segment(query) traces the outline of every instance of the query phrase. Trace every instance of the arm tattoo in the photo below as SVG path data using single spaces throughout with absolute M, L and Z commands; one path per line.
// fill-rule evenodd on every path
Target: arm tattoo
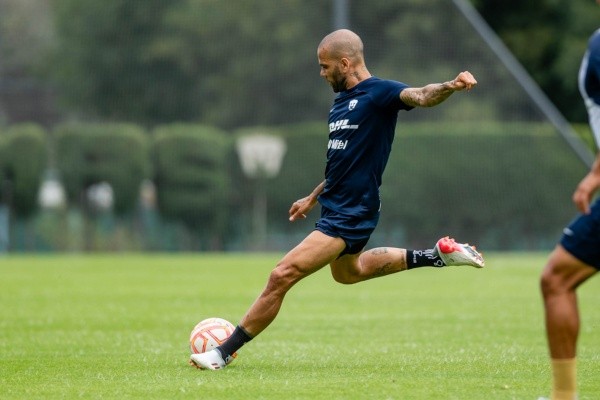
M 449 81 L 444 83 L 430 84 L 420 88 L 408 88 L 403 90 L 400 94 L 401 100 L 407 105 L 415 107 L 419 106 L 424 107 L 429 107 L 437 105 L 447 99 L 454 91 L 451 87 Z

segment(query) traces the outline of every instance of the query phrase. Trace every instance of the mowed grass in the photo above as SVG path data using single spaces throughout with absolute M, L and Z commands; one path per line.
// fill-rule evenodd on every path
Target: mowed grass
M 487 269 L 479 270 L 466 267 L 441 269 L 422 268 L 350 286 L 335 284 L 326 268 L 298 284 L 288 295 L 278 318 L 265 332 L 244 347 L 230 367 L 221 371 L 200 371 L 188 366 L 188 335 L 199 320 L 216 315 L 237 323 L 264 285 L 269 272 L 281 255 L 231 254 L 168 255 L 163 254 L 87 256 L 67 255 L 33 256 L 11 256 L 0 259 L 0 399 L 250 399 L 458 399 L 462 400 L 533 399 L 549 393 L 550 378 L 538 277 L 547 255 L 543 254 L 487 254 Z M 600 282 L 593 279 L 581 288 L 582 327 L 579 357 L 580 399 L 600 399 L 600 382 L 596 376 L 600 366 Z

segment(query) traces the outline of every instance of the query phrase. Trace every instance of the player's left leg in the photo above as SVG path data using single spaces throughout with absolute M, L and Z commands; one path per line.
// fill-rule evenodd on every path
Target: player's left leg
M 346 254 L 337 259 L 330 264 L 332 275 L 337 282 L 351 284 L 374 278 L 391 274 L 409 269 L 421 267 L 442 267 L 460 265 L 467 265 L 479 268 L 484 266 L 483 257 L 471 245 L 458 243 L 448 237 L 438 240 L 433 249 L 419 250 L 409 250 L 400 248 L 382 247 L 355 254 Z
M 341 238 L 329 236 L 315 229 L 304 240 L 282 258 L 270 275 L 266 285 L 262 292 L 243 318 L 240 324 L 253 337 L 262 332 L 275 318 L 286 294 L 297 282 L 327 265 L 343 251 L 345 244 Z

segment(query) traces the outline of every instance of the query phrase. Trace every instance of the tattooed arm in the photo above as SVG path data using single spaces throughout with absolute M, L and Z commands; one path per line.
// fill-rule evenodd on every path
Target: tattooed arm
M 477 82 L 471 73 L 467 71 L 463 71 L 454 80 L 442 83 L 429 84 L 421 88 L 405 88 L 400 94 L 400 99 L 407 105 L 415 107 L 431 107 L 437 105 L 447 99 L 454 91 L 469 90 L 475 86 Z

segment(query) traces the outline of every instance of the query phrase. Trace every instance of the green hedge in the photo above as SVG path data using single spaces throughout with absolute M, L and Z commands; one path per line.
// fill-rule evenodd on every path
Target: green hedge
M 19 124 L 7 128 L 3 135 L 1 157 L 4 178 L 8 181 L 5 185 L 5 201 L 9 203 L 12 212 L 19 217 L 30 217 L 37 209 L 37 195 L 47 163 L 47 143 L 45 131 L 40 126 L 33 124 Z
M 225 230 L 229 205 L 229 167 L 228 163 L 232 149 L 232 142 L 226 133 L 213 127 L 190 124 L 161 125 L 154 131 L 152 145 L 152 157 L 154 169 L 154 177 L 158 198 L 158 205 L 161 215 L 169 219 L 181 222 L 202 236 L 213 238 L 222 234 Z
M 122 214 L 133 211 L 138 204 L 140 185 L 143 179 L 149 176 L 148 136 L 141 127 L 130 124 L 118 124 L 68 124 L 57 127 L 54 132 L 57 158 L 57 166 L 69 200 L 73 204 L 80 204 L 84 191 L 94 184 L 105 182 L 111 185 L 114 196 L 114 208 L 117 214 Z
M 397 147 L 388 167 L 382 192 L 385 216 L 382 229 L 393 230 L 398 223 L 406 233 L 407 241 L 419 244 L 443 234 L 455 235 L 462 240 L 476 241 L 497 248 L 537 248 L 541 243 L 554 241 L 564 225 L 575 213 L 570 201 L 572 191 L 587 169 L 576 157 L 550 125 L 534 124 L 513 124 L 500 127 L 480 135 L 481 127 L 475 126 L 456 127 L 452 126 L 439 126 L 437 131 L 426 126 L 412 127 L 397 138 Z
M 537 249 L 551 247 L 560 234 L 560 230 L 575 214 L 570 195 L 587 169 L 550 125 L 541 123 L 487 124 L 404 123 L 400 120 L 393 149 L 381 188 L 382 218 L 370 246 L 385 245 L 417 248 L 430 245 L 440 236 L 448 234 L 465 241 L 471 241 L 489 249 Z M 266 181 L 269 229 L 272 249 L 287 248 L 310 231 L 318 215 L 318 208 L 304 221 L 288 223 L 287 212 L 292 202 L 307 195 L 323 178 L 328 137 L 327 124 L 319 122 L 264 128 L 249 128 L 230 133 L 205 125 L 178 124 L 159 126 L 151 135 L 136 125 L 116 124 L 72 124 L 59 126 L 54 132 L 56 163 L 71 204 L 79 205 L 85 191 L 90 185 L 104 181 L 112 186 L 115 196 L 115 211 L 120 214 L 133 210 L 138 205 L 140 182 L 151 176 L 156 186 L 159 213 L 164 220 L 186 225 L 205 243 L 211 240 L 210 248 L 242 248 L 252 233 L 253 198 L 257 189 L 255 181 L 243 175 L 234 144 L 235 137 L 257 131 L 282 136 L 287 142 L 287 151 L 279 175 Z M 46 164 L 46 136 L 42 128 L 32 125 L 22 125 L 0 132 L 0 155 L 3 180 L 9 184 L 15 215 L 25 217 L 35 211 L 40 180 Z

